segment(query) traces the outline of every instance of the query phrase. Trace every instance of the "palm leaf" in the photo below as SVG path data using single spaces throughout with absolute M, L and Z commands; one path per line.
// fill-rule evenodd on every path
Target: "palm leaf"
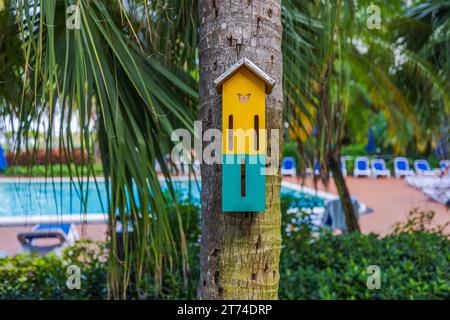
M 114 298 L 126 298 L 132 288 L 142 298 L 159 292 L 164 269 L 173 267 L 173 258 L 181 257 L 187 269 L 185 241 L 182 230 L 178 230 L 179 239 L 175 239 L 166 206 L 167 201 L 177 201 L 163 156 L 173 147 L 169 137 L 173 130 L 179 127 L 191 129 L 197 101 L 197 85 L 188 68 L 181 68 L 151 53 L 151 47 L 145 49 L 136 42 L 136 32 L 123 32 L 124 28 L 130 28 L 134 21 L 124 18 L 123 6 L 116 6 L 121 1 L 63 1 L 50 0 L 39 2 L 17 1 L 11 4 L 20 33 L 24 63 L 21 68 L 23 92 L 18 111 L 11 105 L 7 113 L 18 118 L 20 125 L 15 133 L 16 141 L 29 134 L 33 123 L 49 120 L 49 127 L 43 130 L 47 138 L 46 147 L 49 153 L 54 148 L 62 149 L 69 157 L 74 153 L 73 134 L 70 125 L 72 117 L 77 117 L 80 147 L 90 160 L 94 158 L 94 146 L 98 143 L 105 172 L 108 193 L 109 233 L 111 240 L 111 255 L 109 272 L 110 296 Z M 72 30 L 66 28 L 66 8 L 70 5 L 78 5 L 80 10 L 81 28 Z M 92 160 L 81 166 L 88 169 L 70 172 L 82 195 L 86 187 L 83 181 L 83 176 L 93 177 Z M 156 160 L 161 164 L 170 193 L 168 199 L 161 188 L 155 168 Z M 114 231 L 119 220 L 123 226 L 130 226 L 129 230 L 124 227 L 124 238 L 118 239 Z M 118 256 L 117 248 L 121 242 L 128 250 L 124 250 L 123 257 Z M 58 116 L 62 119 L 60 128 L 54 128 L 53 123 Z M 16 152 L 20 151 L 24 146 L 17 143 Z

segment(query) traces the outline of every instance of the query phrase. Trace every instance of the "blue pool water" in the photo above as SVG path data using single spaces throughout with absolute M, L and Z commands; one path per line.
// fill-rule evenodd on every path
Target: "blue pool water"
M 86 212 L 88 214 L 95 214 L 107 212 L 106 187 L 104 182 L 98 182 L 97 187 L 93 181 L 88 183 L 84 182 L 81 189 L 79 184 L 67 182 L 57 182 L 53 183 L 49 181 L 47 183 L 41 182 L 23 182 L 19 183 L 9 182 L 0 182 L 0 217 L 8 217 L 31 216 L 65 214 L 78 214 Z M 185 200 L 190 198 L 193 203 L 199 204 L 200 194 L 199 187 L 195 181 L 174 181 L 174 186 L 179 198 Z M 297 204 L 302 207 L 312 203 L 315 206 L 321 206 L 321 199 L 286 188 L 282 187 L 281 193 L 293 195 L 297 200 Z

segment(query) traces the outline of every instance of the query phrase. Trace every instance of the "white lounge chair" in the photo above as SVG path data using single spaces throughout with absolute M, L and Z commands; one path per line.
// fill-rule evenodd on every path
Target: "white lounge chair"
M 346 221 L 344 212 L 342 206 L 341 200 L 339 199 L 335 199 L 327 201 L 325 205 L 325 211 L 322 217 L 321 223 L 323 227 L 331 231 L 335 229 L 339 229 L 346 233 L 347 230 Z M 360 211 L 361 206 L 359 202 L 355 197 L 351 196 L 351 201 L 357 218 L 359 221 Z
M 197 177 L 200 177 L 201 173 L 201 165 L 199 160 L 194 160 L 193 167 L 192 165 L 194 173 Z
M 155 166 L 155 170 L 157 174 L 160 173 L 162 173 L 162 170 L 160 165 L 158 161 L 156 159 Z
M 318 160 L 316 160 L 314 166 L 314 175 L 319 176 L 320 174 L 320 164 Z
M 200 177 L 201 173 L 201 165 L 199 160 L 194 160 L 194 161 L 191 166 L 187 163 L 183 163 L 179 165 L 178 166 L 179 170 L 186 176 L 190 175 L 193 173 L 196 177 Z
M 450 168 L 450 160 L 440 160 L 439 163 L 440 169 L 443 173 L 444 172 L 446 168 Z
M 346 177 L 347 175 L 347 171 L 346 167 L 345 158 L 343 157 L 341 157 L 340 165 L 343 176 Z M 319 176 L 320 174 L 320 166 L 319 161 L 316 161 L 314 167 L 314 175 Z M 309 168 L 308 170 L 307 168 L 307 172 L 309 175 L 312 171 L 313 170 Z M 332 172 L 330 172 L 331 177 L 332 176 Z
M 345 157 L 341 157 L 341 170 L 344 177 L 346 177 L 347 176 L 346 161 Z
M 190 172 L 190 170 L 189 159 L 187 159 L 183 156 L 185 155 L 180 155 L 180 157 L 174 161 L 173 162 L 173 167 L 174 171 L 173 173 L 184 176 L 188 176 Z
M 382 159 L 373 159 L 371 162 L 372 173 L 373 177 L 377 178 L 379 176 L 391 177 L 391 172 L 386 167 L 385 161 Z
M 31 251 L 43 255 L 53 251 L 59 254 L 66 247 L 74 245 L 76 240 L 78 239 L 78 233 L 74 224 L 66 224 L 56 223 L 54 224 L 38 224 L 31 229 L 31 231 L 23 232 L 19 232 L 17 236 L 20 243 L 22 252 Z M 55 239 L 59 242 L 49 244 L 38 245 L 37 241 L 38 239 Z
M 184 176 L 188 176 L 190 173 L 190 171 L 189 164 L 184 162 L 180 165 L 181 171 L 181 172 Z
M 402 177 L 403 176 L 409 176 L 414 175 L 414 171 L 409 168 L 409 163 L 407 158 L 403 157 L 396 157 L 394 160 L 394 174 L 397 179 Z
M 427 160 L 423 159 L 419 159 L 414 161 L 414 168 L 417 174 L 422 175 L 432 176 L 433 175 L 438 175 L 440 172 L 440 170 L 435 169 L 431 169 L 429 164 Z
M 294 177 L 296 176 L 296 172 L 295 159 L 292 157 L 285 157 L 282 162 L 281 173 L 282 177 L 284 175 L 289 175 Z
M 422 189 L 423 193 L 429 197 L 431 199 L 442 204 L 447 205 L 450 201 L 450 190 L 448 187 L 444 186 L 440 186 L 436 187 L 427 187 Z
M 357 157 L 355 160 L 355 162 L 353 174 L 356 177 L 361 176 L 365 176 L 370 177 L 371 175 L 371 170 L 369 167 L 369 159 L 366 157 Z
M 341 157 L 340 161 L 340 165 L 341 171 L 343 176 L 346 177 L 347 175 L 347 171 L 346 167 L 345 158 L 343 157 Z M 320 170 L 318 168 L 317 171 L 316 175 L 319 175 L 320 174 Z M 330 175 L 332 176 L 332 174 L 330 171 Z

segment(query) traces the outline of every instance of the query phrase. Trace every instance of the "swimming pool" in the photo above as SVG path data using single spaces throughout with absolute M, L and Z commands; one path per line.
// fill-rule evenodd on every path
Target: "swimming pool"
M 97 185 L 92 181 L 84 181 L 81 185 L 67 180 L 57 181 L 38 179 L 24 179 L 20 181 L 10 181 L 3 179 L 0 183 L 0 224 L 10 221 L 18 221 L 22 218 L 26 218 L 28 222 L 47 220 L 53 217 L 57 217 L 79 219 L 81 215 L 85 213 L 89 220 L 105 220 L 107 209 L 106 186 L 104 181 L 98 181 Z M 314 194 L 309 190 L 300 189 L 295 185 L 283 185 L 280 193 L 295 196 L 299 207 L 312 201 L 316 207 L 324 204 L 319 199 L 327 198 L 328 194 Z M 200 194 L 199 183 L 184 179 L 174 180 L 174 186 L 179 198 L 183 200 L 190 199 L 194 204 L 199 204 Z M 162 184 L 164 190 L 166 184 Z

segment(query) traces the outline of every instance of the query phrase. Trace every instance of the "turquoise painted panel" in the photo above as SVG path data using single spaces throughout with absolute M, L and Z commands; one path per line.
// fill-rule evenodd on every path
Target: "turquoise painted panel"
M 265 211 L 266 198 L 265 193 L 265 188 L 266 180 L 263 171 L 265 167 L 265 155 L 249 155 L 223 154 L 222 177 L 222 212 L 258 212 Z M 246 160 L 243 167 L 242 160 Z

